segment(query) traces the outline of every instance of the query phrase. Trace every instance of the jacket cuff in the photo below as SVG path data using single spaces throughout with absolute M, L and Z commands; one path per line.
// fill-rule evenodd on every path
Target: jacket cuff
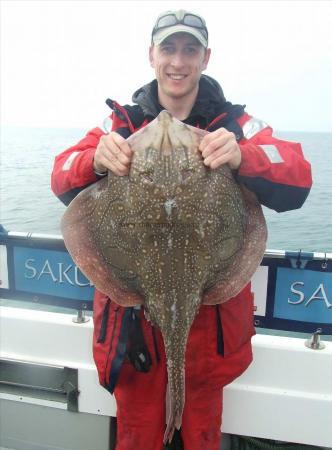
M 78 155 L 74 170 L 78 173 L 81 180 L 81 185 L 88 184 L 94 182 L 99 179 L 93 168 L 93 162 L 94 156 L 96 149 L 92 148 L 86 150 L 79 155 Z

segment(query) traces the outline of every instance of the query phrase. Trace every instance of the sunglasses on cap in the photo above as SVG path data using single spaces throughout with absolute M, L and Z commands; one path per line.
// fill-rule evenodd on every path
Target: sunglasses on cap
M 175 13 L 169 12 L 171 13 L 167 13 L 158 19 L 154 27 L 152 32 L 152 36 L 158 31 L 164 28 L 167 28 L 178 24 L 182 24 L 194 28 L 199 29 L 201 33 L 207 41 L 208 37 L 208 32 L 205 24 L 202 18 L 198 16 L 191 13 L 185 13 L 180 20 Z

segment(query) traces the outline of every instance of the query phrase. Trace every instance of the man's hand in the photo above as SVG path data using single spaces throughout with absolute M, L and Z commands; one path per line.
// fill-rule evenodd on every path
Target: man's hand
M 128 175 L 129 171 L 129 167 L 132 159 L 133 152 L 126 140 L 122 136 L 115 132 L 112 132 L 107 135 L 101 137 L 94 156 L 93 166 L 94 170 L 101 173 L 110 170 L 116 175 L 121 176 Z
M 202 153 L 202 156 L 204 160 L 204 164 L 208 166 L 212 169 L 215 169 L 222 165 L 227 163 L 231 169 L 238 169 L 241 163 L 241 151 L 235 137 L 234 133 L 230 132 L 224 128 L 221 128 L 204 136 L 200 144 L 199 149 Z

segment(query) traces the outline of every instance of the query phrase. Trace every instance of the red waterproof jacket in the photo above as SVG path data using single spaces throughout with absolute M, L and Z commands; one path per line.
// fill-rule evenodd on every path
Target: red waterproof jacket
M 300 144 L 274 138 L 272 128 L 262 121 L 246 113 L 243 107 L 226 102 L 221 89 L 216 81 L 204 75 L 201 79 L 197 101 L 186 123 L 211 131 L 223 127 L 235 133 L 242 155 L 242 162 L 236 176 L 238 181 L 254 192 L 262 204 L 277 211 L 283 211 L 300 208 L 308 195 L 312 183 L 310 165 L 304 158 Z M 122 107 L 112 100 L 106 102 L 114 111 L 105 121 L 103 127 L 94 128 L 79 142 L 56 157 L 52 177 L 52 190 L 66 205 L 83 189 L 100 178 L 93 172 L 93 157 L 101 136 L 112 130 L 126 137 L 155 118 L 162 108 L 158 103 L 156 91 L 156 80 L 135 92 L 133 99 L 139 105 Z M 96 292 L 94 302 L 94 356 L 101 384 L 111 392 L 113 392 L 126 351 L 129 330 L 135 315 L 132 308 L 122 308 L 103 294 Z M 218 344 L 216 352 L 223 356 L 227 356 L 239 350 L 247 343 L 255 332 L 253 324 L 253 297 L 249 284 L 234 298 L 220 305 L 210 306 L 216 310 L 216 320 L 211 325 L 215 330 Z M 144 337 L 155 344 L 155 329 L 144 330 Z M 156 357 L 158 361 L 157 349 L 155 345 Z

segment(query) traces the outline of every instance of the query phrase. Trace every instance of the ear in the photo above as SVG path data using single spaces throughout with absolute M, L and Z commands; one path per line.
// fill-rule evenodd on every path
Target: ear
M 207 68 L 211 53 L 211 49 L 209 48 L 208 47 L 205 51 L 205 53 L 203 63 L 203 69 L 201 70 L 205 70 Z
M 149 59 L 151 67 L 155 68 L 154 67 L 154 57 L 153 53 L 154 51 L 154 47 L 153 45 L 149 47 Z

